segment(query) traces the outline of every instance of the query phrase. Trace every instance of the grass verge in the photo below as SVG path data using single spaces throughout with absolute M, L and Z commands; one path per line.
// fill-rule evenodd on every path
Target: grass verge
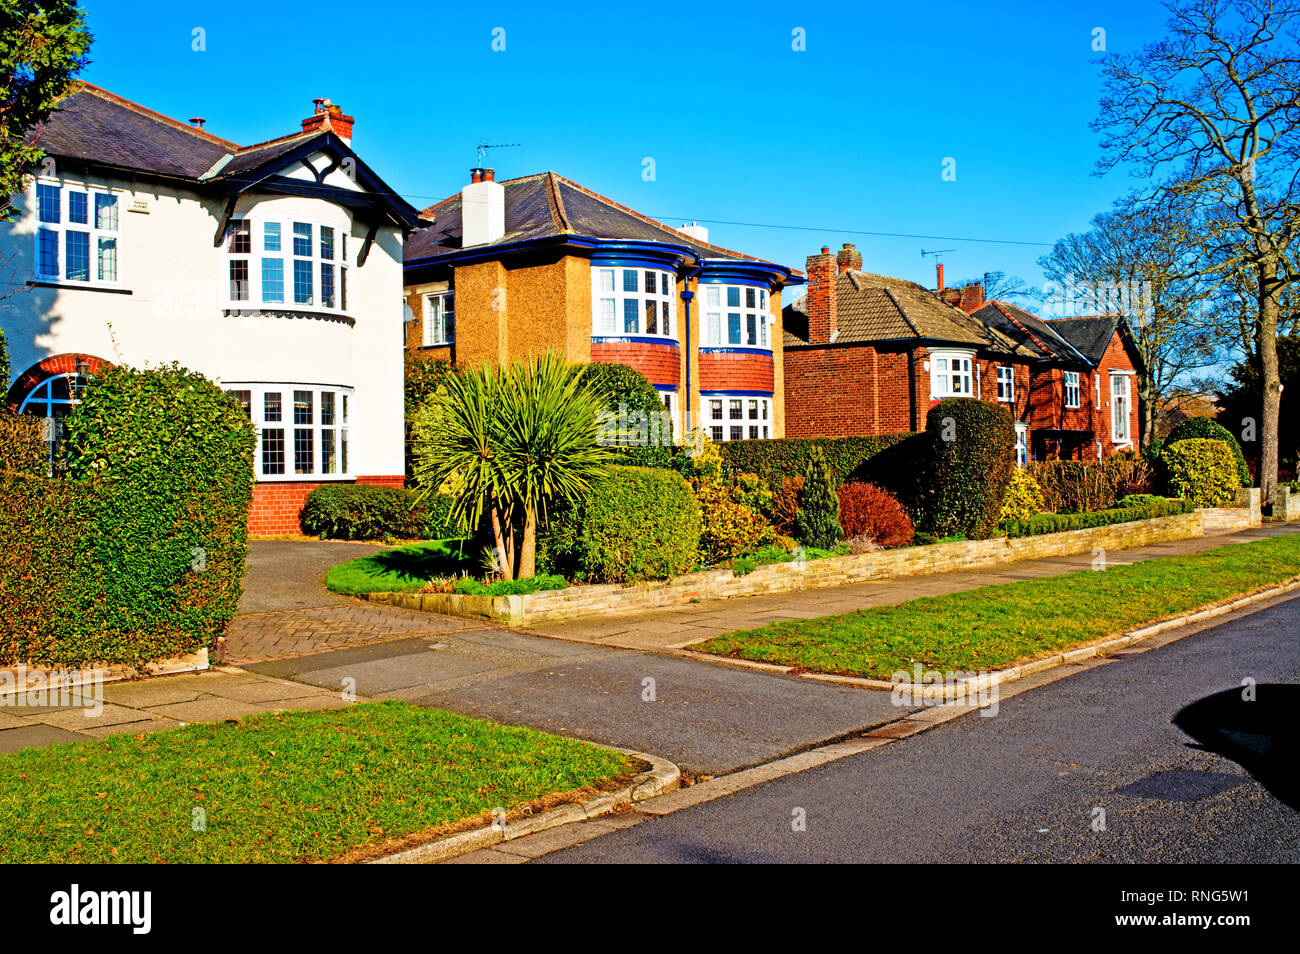
M 452 576 L 475 571 L 473 551 L 468 544 L 461 550 L 461 539 L 443 539 L 423 542 L 375 553 L 339 564 L 328 571 L 325 582 L 327 589 L 338 594 L 353 596 L 374 592 L 400 592 L 418 589 L 434 577 Z
M 1117 632 L 1256 590 L 1300 575 L 1300 533 L 1215 548 L 1194 555 L 1154 559 L 1097 572 L 1085 571 L 1058 577 L 996 585 L 841 615 L 773 623 L 760 628 L 724 634 L 689 648 L 699 652 L 793 666 L 812 671 L 889 679 L 895 671 L 911 669 L 914 662 L 942 671 L 991 670 L 1080 645 Z
M 197 724 L 160 732 L 24 750 L 0 756 L 0 860 L 7 862 L 106 863 L 268 863 L 357 858 L 491 820 L 493 809 L 513 810 L 558 801 L 559 793 L 586 793 L 610 788 L 636 771 L 628 757 L 587 743 L 396 702 L 382 702 L 326 711 L 294 711 L 248 717 L 238 723 Z M 200 808 L 206 830 L 195 831 Z

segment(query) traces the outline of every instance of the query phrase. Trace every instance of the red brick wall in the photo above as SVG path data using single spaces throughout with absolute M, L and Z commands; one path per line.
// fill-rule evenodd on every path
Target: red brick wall
M 787 350 L 784 355 L 785 369 L 786 437 L 820 437 L 868 436 L 910 430 L 913 426 L 908 365 L 909 357 L 906 352 L 879 352 L 867 345 L 847 345 L 803 350 Z M 923 422 L 923 403 L 928 406 L 928 384 L 917 398 L 917 420 Z
M 341 483 L 337 481 L 288 481 L 278 482 L 268 481 L 255 483 L 249 514 L 248 524 L 250 535 L 261 536 L 295 534 L 301 534 L 300 513 L 307 497 L 314 489 L 329 483 Z M 355 483 L 400 487 L 404 486 L 405 479 L 403 475 L 391 476 L 358 476 Z
M 772 355 L 764 354 L 701 352 L 698 357 L 699 391 L 760 391 L 772 393 L 774 388 L 774 364 Z
M 1135 366 L 1120 334 L 1114 333 L 1099 363 L 1097 372 L 1101 377 L 1101 407 L 1096 412 L 1096 432 L 1104 455 L 1108 455 L 1129 445 L 1117 445 L 1111 441 L 1111 389 L 1109 372 L 1113 370 L 1134 371 Z M 1129 431 L 1133 447 L 1139 446 L 1140 440 L 1137 388 L 1138 384 L 1136 375 L 1129 375 Z M 1091 407 L 1094 395 L 1090 392 L 1089 401 Z
M 84 360 L 90 374 L 94 374 L 111 364 L 107 361 L 92 355 L 76 353 L 63 353 L 45 358 L 33 365 L 16 378 L 7 395 L 6 403 L 16 410 L 33 389 L 48 378 L 60 374 L 74 374 L 76 370 L 76 363 L 79 358 Z
M 644 374 L 651 383 L 675 388 L 679 387 L 681 361 L 680 348 L 676 343 L 610 342 L 601 343 L 593 341 L 591 345 L 592 362 L 617 363 L 628 365 Z

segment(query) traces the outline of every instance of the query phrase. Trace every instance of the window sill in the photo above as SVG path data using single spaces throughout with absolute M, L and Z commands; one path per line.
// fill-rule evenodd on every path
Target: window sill
M 76 282 L 43 280 L 27 280 L 26 285 L 30 287 L 65 289 L 123 295 L 134 295 L 133 290 L 118 287 Z
M 355 482 L 355 475 L 349 474 L 277 474 L 275 475 L 255 475 L 255 481 L 259 483 L 311 483 L 334 482 Z

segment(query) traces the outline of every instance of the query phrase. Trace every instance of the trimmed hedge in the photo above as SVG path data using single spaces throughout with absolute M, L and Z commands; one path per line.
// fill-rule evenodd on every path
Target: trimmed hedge
M 1082 461 L 1059 460 L 1030 463 L 1026 470 L 1038 483 L 1043 496 L 1045 509 L 1054 512 L 1094 511 L 1111 508 L 1120 497 L 1149 492 L 1152 488 L 1152 468 L 1147 461 L 1130 453 L 1121 452 L 1099 461 L 1094 460 Z
M 868 463 L 878 455 L 919 435 L 907 432 L 884 435 L 812 439 L 788 438 L 723 442 L 719 446 L 725 466 L 734 472 L 758 474 L 774 489 L 778 489 L 786 478 L 802 477 L 806 474 L 814 448 L 819 448 L 824 456 L 826 464 L 838 483 L 855 482 L 881 482 L 871 478 L 879 475 L 869 473 Z
M 246 554 L 247 513 L 252 494 L 254 429 L 235 399 L 202 376 L 173 364 L 155 369 L 109 368 L 91 379 L 82 400 L 68 419 L 64 448 L 69 480 L 7 477 L 0 491 L 0 599 L 7 611 L 0 615 L 0 664 L 30 663 L 72 666 L 121 663 L 134 666 L 212 646 L 236 610 Z
M 1241 446 L 1234 435 L 1225 427 L 1212 419 L 1203 417 L 1191 417 L 1175 426 L 1164 441 L 1162 452 L 1175 443 L 1190 439 L 1209 439 L 1223 441 L 1233 451 L 1240 487 L 1250 487 L 1251 479 Z
M 1185 500 L 1143 496 L 1129 499 L 1146 501 L 1128 506 L 1092 512 L 1061 514 L 1042 514 L 1020 520 L 1003 520 L 998 527 L 1004 535 L 1011 538 L 1031 536 L 1096 527 L 1189 513 L 1194 510 L 1194 504 Z
M 368 540 L 389 538 L 418 539 L 443 539 L 460 536 L 450 518 L 450 498 L 431 493 L 419 501 L 414 491 L 402 488 L 355 484 L 336 484 L 317 487 L 306 499 L 299 521 L 305 534 L 326 538 L 348 540 Z
M 0 470 L 42 476 L 46 476 L 49 468 L 49 446 L 46 440 L 43 420 L 31 414 L 17 414 L 0 409 Z
M 1004 408 L 975 398 L 950 398 L 940 402 L 927 414 L 927 431 L 930 441 L 932 463 L 928 473 L 931 490 L 923 504 L 925 530 L 942 537 L 961 533 L 969 539 L 986 539 L 995 533 L 1014 464 L 1014 426 L 1010 413 Z
M 1161 454 L 1160 463 L 1162 483 L 1174 495 L 1187 499 L 1202 507 L 1222 507 L 1232 503 L 1240 485 L 1235 458 L 1228 443 L 1219 439 L 1185 438 L 1165 447 Z
M 670 470 L 616 466 L 596 484 L 577 508 L 553 512 L 538 540 L 538 574 L 559 573 L 577 582 L 632 582 L 668 578 L 691 570 L 696 563 L 700 534 L 700 509 L 684 477 Z

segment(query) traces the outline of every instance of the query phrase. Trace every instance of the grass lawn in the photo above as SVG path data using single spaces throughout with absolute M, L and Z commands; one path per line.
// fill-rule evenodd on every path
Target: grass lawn
M 0 860 L 7 862 L 111 863 L 288 862 L 362 857 L 402 843 L 403 837 L 465 827 L 465 819 L 489 821 L 494 808 L 510 811 L 559 793 L 609 787 L 635 770 L 626 756 L 579 741 L 396 702 L 359 704 L 339 710 L 286 712 L 249 717 L 238 723 L 197 724 L 161 732 L 25 750 L 0 756 Z M 192 830 L 197 807 L 205 811 L 206 832 Z
M 433 577 L 458 575 L 464 571 L 473 573 L 478 569 L 472 546 L 466 540 L 463 555 L 460 548 L 462 541 L 454 539 L 428 541 L 383 551 L 343 563 L 330 569 L 326 576 L 326 589 L 345 595 L 356 595 L 373 592 L 400 592 L 420 588 Z
M 1097 572 L 1085 571 L 1058 577 L 1003 584 L 828 617 L 772 623 L 757 629 L 729 633 L 689 647 L 701 652 L 800 667 L 807 670 L 888 679 L 896 670 L 910 670 L 914 661 L 941 672 L 999 669 L 1021 660 L 1055 652 L 1152 621 L 1226 599 L 1300 575 L 1300 533 L 1287 535 L 1216 548 L 1194 555 L 1156 559 Z

